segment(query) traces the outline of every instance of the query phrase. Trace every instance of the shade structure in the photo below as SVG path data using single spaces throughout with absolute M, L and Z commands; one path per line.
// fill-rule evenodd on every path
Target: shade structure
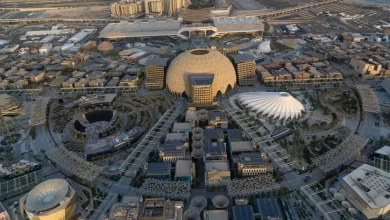
M 222 195 L 219 195 L 215 196 L 212 200 L 213 205 L 217 208 L 226 208 L 229 204 L 229 200 L 226 196 Z
M 184 220 L 200 220 L 200 211 L 198 209 L 190 208 L 184 212 L 183 217 Z
M 305 111 L 304 106 L 296 99 L 287 92 L 247 92 L 245 93 L 241 93 L 236 96 L 239 103 L 245 108 L 267 117 L 271 117 L 275 119 L 284 120 L 290 120 L 295 119 L 301 116 L 302 112 Z
M 194 149 L 191 154 L 191 156 L 198 159 L 203 157 L 205 154 L 205 152 L 201 149 Z
M 207 199 L 205 197 L 201 196 L 196 196 L 191 199 L 190 207 L 191 209 L 195 209 L 200 211 L 204 209 L 207 205 Z

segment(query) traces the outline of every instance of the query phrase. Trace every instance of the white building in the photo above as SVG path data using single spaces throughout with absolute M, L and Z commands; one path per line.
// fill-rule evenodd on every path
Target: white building
M 390 173 L 386 172 L 368 164 L 364 164 L 353 171 L 342 179 L 341 187 L 347 192 L 346 195 L 349 201 L 369 219 L 373 219 L 382 216 L 382 217 L 389 213 L 390 207 Z
M 300 29 L 295 25 L 297 24 L 293 24 L 289 25 L 286 25 L 286 27 L 288 30 L 290 34 L 292 34 L 298 31 Z
M 40 49 L 39 47 L 39 53 L 43 55 L 46 55 L 50 53 L 53 48 L 53 45 L 50 43 L 45 43 L 45 45 L 44 43 Z

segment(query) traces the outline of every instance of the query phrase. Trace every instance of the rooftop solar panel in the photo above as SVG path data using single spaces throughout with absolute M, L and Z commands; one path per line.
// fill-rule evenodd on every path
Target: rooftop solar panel
M 275 198 L 258 198 L 257 201 L 258 208 L 260 212 L 260 214 L 264 217 L 281 217 L 280 214 L 279 208 L 278 207 L 277 202 Z
M 253 210 L 252 206 L 248 205 L 235 205 L 237 206 L 233 206 L 233 210 L 234 220 L 254 220 Z

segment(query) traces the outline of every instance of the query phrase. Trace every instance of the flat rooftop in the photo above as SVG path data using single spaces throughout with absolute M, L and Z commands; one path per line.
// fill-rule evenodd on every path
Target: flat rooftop
M 174 123 L 173 128 L 173 132 L 181 132 L 192 131 L 191 125 L 192 124 L 188 122 L 184 122 L 182 123 Z
M 250 61 L 254 61 L 255 59 L 253 55 L 245 54 L 240 54 L 236 55 L 231 55 L 231 56 L 235 63 L 238 63 Z
M 148 59 L 145 64 L 145 65 L 158 66 L 167 66 L 168 60 L 170 59 L 166 58 L 150 58 L 152 59 Z
M 383 146 L 383 147 L 375 151 L 375 153 L 384 155 L 389 156 L 390 156 L 390 146 Z
M 148 167 L 148 171 L 147 176 L 152 175 L 169 175 L 171 170 L 171 165 L 170 163 L 166 163 L 164 162 L 160 163 L 156 162 L 157 163 L 150 163 Z
M 191 173 L 192 167 L 192 161 L 190 160 L 177 160 L 176 163 L 175 178 L 178 177 L 185 177 L 192 176 L 192 171 Z
M 171 21 L 150 21 L 146 22 L 112 23 L 108 24 L 99 34 L 99 38 L 123 38 L 130 37 L 163 36 L 176 35 L 181 26 L 181 22 L 177 20 Z
M 255 150 L 252 147 L 252 143 L 249 141 L 233 141 L 235 142 L 230 142 L 230 148 L 232 153 L 237 152 L 252 152 Z
M 343 182 L 344 182 L 357 193 L 361 200 L 362 200 L 367 204 L 373 209 L 389 206 L 390 202 L 390 191 L 389 193 L 390 185 L 390 173 L 379 169 L 373 166 L 366 164 L 362 165 L 343 178 Z
M 205 164 L 205 168 L 206 172 L 215 171 L 230 171 L 228 161 L 206 161 Z
M 264 161 L 263 157 L 262 157 L 260 152 L 253 152 L 251 153 L 241 153 L 239 156 L 239 160 L 241 164 L 248 165 L 261 165 L 266 163 L 266 161 Z

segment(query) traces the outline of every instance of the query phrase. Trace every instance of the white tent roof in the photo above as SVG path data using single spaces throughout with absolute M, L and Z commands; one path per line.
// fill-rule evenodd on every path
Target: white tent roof
M 305 110 L 303 105 L 296 99 L 288 93 L 284 92 L 249 92 L 237 94 L 237 98 L 240 104 L 246 108 L 266 116 L 269 117 L 278 118 L 282 120 L 294 119 L 301 116 L 301 112 Z

